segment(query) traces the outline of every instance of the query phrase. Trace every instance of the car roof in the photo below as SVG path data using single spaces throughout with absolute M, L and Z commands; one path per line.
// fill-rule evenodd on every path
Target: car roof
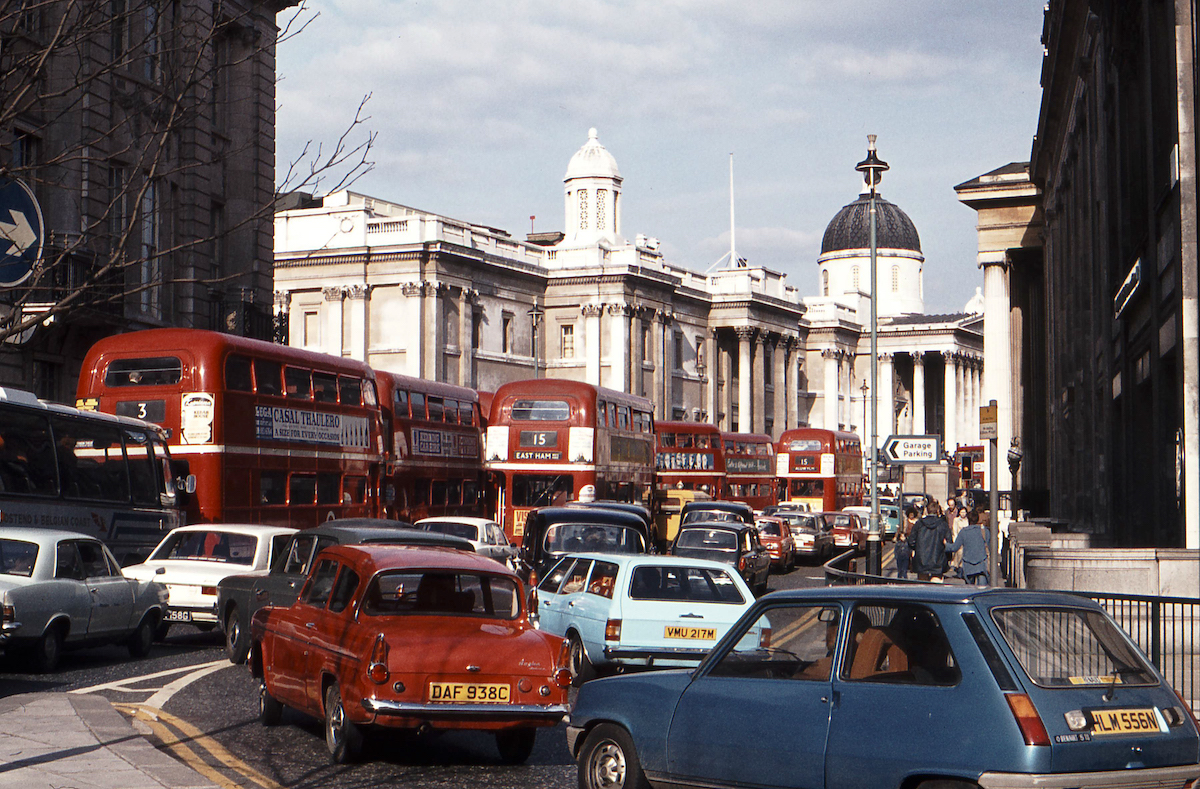
M 462 516 L 437 516 L 425 518 L 415 521 L 414 526 L 419 526 L 430 523 L 455 523 L 478 526 L 490 525 L 499 525 L 493 520 L 486 518 Z
M 703 559 L 657 554 L 615 554 L 593 553 L 567 553 L 561 559 L 579 558 L 604 561 L 620 565 L 641 565 L 703 567 L 711 569 L 730 570 L 730 565 L 726 563 Z
M 1065 592 L 933 584 L 885 584 L 871 585 L 803 588 L 773 592 L 759 599 L 776 601 L 793 600 L 798 601 L 838 599 L 850 601 L 877 600 L 908 602 L 922 602 L 938 604 L 975 603 L 988 608 L 1004 605 L 1064 605 L 1099 609 L 1098 604 L 1086 597 Z
M 76 531 L 43 528 L 39 527 L 7 527 L 0 527 L 0 539 L 13 539 L 41 544 L 49 544 L 64 539 L 89 539 L 99 541 L 96 537 Z
M 444 569 L 460 571 L 476 571 L 516 578 L 515 573 L 506 566 L 488 557 L 440 546 L 427 546 L 384 544 L 332 545 L 322 551 L 318 556 L 336 556 L 345 560 L 365 562 L 371 566 L 373 572 L 391 569 Z
M 418 529 L 406 523 L 364 518 L 327 521 L 319 526 L 304 532 L 334 537 L 344 544 L 387 541 L 400 544 L 443 546 L 474 553 L 474 546 L 467 540 L 449 535 Z
M 694 501 L 686 503 L 683 508 L 684 513 L 697 510 L 715 510 L 738 513 L 739 514 L 752 513 L 753 509 L 750 505 L 743 502 L 723 501 L 708 501 Z
M 552 506 L 540 508 L 531 512 L 527 519 L 551 525 L 559 523 L 574 523 L 607 524 L 634 527 L 644 531 L 647 523 L 640 517 L 627 511 L 594 507 Z
M 755 528 L 752 524 L 748 524 L 740 521 L 693 521 L 679 526 L 679 533 L 686 530 L 701 529 L 711 530 L 716 529 L 736 532 L 740 532 Z
M 293 527 L 259 524 L 229 523 L 203 523 L 177 527 L 168 534 L 179 532 L 206 532 L 215 531 L 239 534 L 255 535 L 268 534 L 288 534 L 298 531 Z

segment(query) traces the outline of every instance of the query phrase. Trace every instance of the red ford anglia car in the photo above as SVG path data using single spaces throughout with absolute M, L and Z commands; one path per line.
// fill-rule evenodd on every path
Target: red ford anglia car
M 494 731 L 501 759 L 510 763 L 524 763 L 533 749 L 536 727 L 556 725 L 568 711 L 567 695 L 570 679 L 563 640 L 534 628 L 529 620 L 524 586 L 515 574 L 490 558 L 448 549 L 390 545 L 344 545 L 327 548 L 317 558 L 296 602 L 288 607 L 262 607 L 251 621 L 251 670 L 260 680 L 260 716 L 265 726 L 279 723 L 284 704 L 325 721 L 326 743 L 335 764 L 352 760 L 361 750 L 363 727 L 375 726 L 415 730 L 478 729 Z

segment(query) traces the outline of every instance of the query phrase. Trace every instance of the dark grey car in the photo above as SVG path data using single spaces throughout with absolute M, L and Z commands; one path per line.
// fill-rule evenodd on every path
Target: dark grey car
M 453 536 L 417 529 L 406 523 L 379 519 L 360 518 L 329 521 L 315 528 L 302 530 L 294 534 L 274 565 L 267 571 L 229 576 L 219 581 L 216 606 L 219 623 L 225 634 L 227 656 L 234 663 L 244 662 L 249 650 L 248 627 L 254 612 L 265 605 L 288 606 L 295 601 L 314 556 L 328 546 L 342 544 L 385 543 L 449 547 L 474 553 L 474 548 L 469 541 Z

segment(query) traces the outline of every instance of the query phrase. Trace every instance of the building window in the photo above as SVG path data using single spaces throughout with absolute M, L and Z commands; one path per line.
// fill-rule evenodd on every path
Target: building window
M 126 0 L 112 0 L 111 7 L 112 24 L 111 35 L 111 58 L 114 65 L 121 65 L 123 60 L 129 49 L 130 40 L 129 19 Z
M 473 312 L 472 317 L 472 342 L 471 346 L 473 350 L 479 350 L 482 344 L 483 322 L 482 314 L 478 312 Z
M 161 14 L 153 0 L 146 3 L 144 11 L 145 27 L 145 56 L 143 60 L 143 77 L 149 82 L 158 83 L 161 76 L 161 63 L 160 56 L 161 44 L 160 40 L 161 32 Z
M 829 296 L 829 271 L 826 269 L 822 271 L 822 294 L 825 298 Z
M 126 230 L 128 222 L 128 169 L 118 164 L 110 164 L 109 171 L 109 202 L 108 215 L 109 233 L 115 254 L 121 238 Z
M 306 310 L 303 314 L 303 332 L 302 345 L 306 348 L 318 348 L 320 341 L 320 330 L 319 311 L 315 310 Z
M 696 355 L 696 369 L 698 373 L 702 373 L 706 368 L 706 364 L 704 350 L 704 337 L 701 335 L 697 335 L 695 339 Z
M 857 265 L 852 267 L 852 289 L 857 292 L 859 289 L 859 279 L 860 269 Z
M 673 338 L 673 369 L 680 370 L 683 368 L 684 356 L 684 339 L 681 332 L 675 332 Z
M 899 288 L 900 274 L 900 267 L 897 265 L 893 265 L 892 270 L 892 292 L 898 292 Z
M 159 288 L 162 276 L 159 254 L 159 238 L 161 219 L 157 185 L 152 181 L 146 184 L 142 197 L 140 215 L 141 232 L 140 259 L 140 304 L 143 311 L 157 317 L 161 310 L 161 305 Z
M 514 338 L 513 334 L 514 330 L 513 317 L 512 313 L 504 313 L 502 316 L 502 352 L 508 354 L 513 353 L 514 347 Z
M 651 343 L 651 333 L 649 327 L 643 326 L 642 330 L 641 361 L 644 363 L 650 359 Z
M 580 229 L 588 229 L 588 194 L 586 189 L 581 189 L 577 191 L 579 203 L 579 225 Z
M 597 190 L 596 205 L 597 218 L 596 225 L 597 230 L 603 231 L 606 230 L 606 206 L 608 190 L 602 189 Z
M 574 324 L 565 324 L 560 327 L 560 354 L 561 358 L 567 359 L 575 357 L 575 347 Z

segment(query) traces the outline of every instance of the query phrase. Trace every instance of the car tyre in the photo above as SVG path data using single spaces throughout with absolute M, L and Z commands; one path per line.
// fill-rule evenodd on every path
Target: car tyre
M 127 640 L 127 648 L 132 658 L 142 658 L 149 654 L 153 645 L 157 619 L 151 614 L 147 614 Z
M 50 673 L 57 668 L 62 653 L 63 635 L 62 628 L 58 625 L 51 625 L 33 645 L 28 654 L 29 662 L 35 673 Z
M 536 728 L 528 727 L 498 731 L 495 736 L 498 751 L 501 759 L 505 764 L 516 765 L 522 764 L 527 761 L 533 751 L 536 735 Z
M 246 661 L 249 650 L 249 643 L 241 626 L 239 612 L 237 606 L 231 606 L 225 621 L 224 631 L 225 635 L 225 646 L 228 659 L 234 664 L 241 664 Z
M 276 726 L 281 723 L 284 705 L 272 696 L 267 688 L 265 678 L 260 681 L 259 696 L 259 718 L 262 725 L 266 727 Z
M 154 640 L 157 642 L 161 642 L 166 640 L 169 631 L 171 627 L 171 623 L 164 620 L 160 620 L 155 627 L 154 632 Z
M 595 669 L 588 656 L 581 639 L 576 633 L 572 632 L 568 635 L 569 653 L 569 659 L 568 664 L 573 686 L 578 687 L 595 677 Z
M 578 764 L 578 782 L 580 789 L 649 789 L 649 785 L 641 767 L 632 739 L 626 730 L 614 724 L 600 724 L 589 733 L 581 749 Z
M 325 697 L 325 736 L 327 748 L 333 764 L 346 764 L 355 760 L 361 751 L 363 742 L 362 733 L 358 726 L 347 717 L 338 683 L 334 681 L 327 690 Z

